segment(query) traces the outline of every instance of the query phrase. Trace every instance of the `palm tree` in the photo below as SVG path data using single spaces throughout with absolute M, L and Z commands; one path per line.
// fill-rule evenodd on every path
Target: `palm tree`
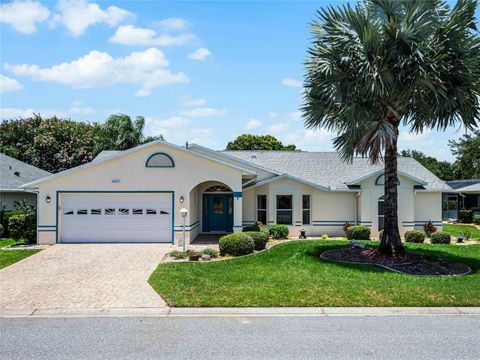
M 428 129 L 443 129 L 453 125 L 461 125 L 470 130 L 477 128 L 479 121 L 480 71 L 480 40 L 475 24 L 476 0 L 459 0 L 453 8 L 443 1 L 434 0 L 408 1 L 366 0 L 353 8 L 349 5 L 338 8 L 329 7 L 318 12 L 318 19 L 312 23 L 313 39 L 306 64 L 305 89 L 303 110 L 306 128 L 324 127 L 337 133 L 333 144 L 344 160 L 351 160 L 355 154 L 368 157 L 372 163 L 384 162 L 385 186 L 385 226 L 379 250 L 385 255 L 398 256 L 405 254 L 398 229 L 397 180 L 397 146 L 400 124 L 412 132 L 419 133 Z

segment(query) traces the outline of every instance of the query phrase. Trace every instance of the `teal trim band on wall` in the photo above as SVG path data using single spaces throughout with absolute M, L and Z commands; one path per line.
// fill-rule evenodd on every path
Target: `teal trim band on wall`
M 56 225 L 37 225 L 38 228 L 48 227 L 52 227 L 56 228 Z
M 65 193 L 65 194 L 72 193 L 164 193 L 171 194 L 172 207 L 171 216 L 171 243 L 174 244 L 174 226 L 175 202 L 175 191 L 169 190 L 57 190 L 56 193 L 55 205 L 56 209 L 56 224 L 55 226 L 58 230 L 58 219 L 60 210 L 59 209 L 59 195 Z M 58 243 L 58 231 L 56 231 L 56 236 L 55 243 Z
M 173 158 L 169 155 L 163 152 L 156 152 L 148 157 L 148 158 L 145 165 L 146 167 L 155 168 L 170 168 L 175 167 L 175 164 Z M 171 163 L 169 164 L 171 165 L 149 165 L 150 160 L 156 156 L 162 156 L 168 158 Z
M 234 199 L 235 198 L 242 198 L 242 192 L 233 192 Z
M 57 232 L 57 230 L 55 229 L 39 229 L 36 231 L 41 232 Z

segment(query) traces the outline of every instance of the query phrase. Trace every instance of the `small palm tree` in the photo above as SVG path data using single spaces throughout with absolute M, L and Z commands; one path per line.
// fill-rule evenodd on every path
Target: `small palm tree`
M 338 133 L 333 145 L 345 160 L 351 160 L 355 154 L 369 157 L 373 164 L 383 160 L 385 169 L 385 226 L 379 250 L 384 254 L 396 256 L 405 253 L 398 230 L 397 179 L 397 145 L 400 125 L 406 126 L 411 132 L 418 133 L 428 129 L 444 129 L 457 123 L 470 130 L 478 127 L 479 117 L 480 73 L 480 40 L 475 25 L 476 0 L 460 0 L 452 9 L 445 2 L 436 0 L 407 1 L 367 0 L 353 8 L 349 5 L 339 8 L 329 7 L 318 12 L 318 19 L 312 23 L 313 40 L 306 63 L 305 91 L 303 109 L 305 124 L 309 129 L 323 127 Z

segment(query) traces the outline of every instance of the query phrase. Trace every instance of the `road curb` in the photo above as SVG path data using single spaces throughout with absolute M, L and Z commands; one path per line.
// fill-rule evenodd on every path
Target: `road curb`
M 81 309 L 72 308 L 66 309 L 0 309 L 0 317 L 7 318 L 73 317 L 233 317 L 237 316 L 244 317 L 277 317 L 291 316 L 295 317 L 308 316 L 324 317 L 339 316 L 428 316 L 451 315 L 480 315 L 480 307 L 319 307 L 297 308 L 194 308 L 173 308 L 166 307 L 162 308 L 111 308 L 97 309 L 93 308 Z

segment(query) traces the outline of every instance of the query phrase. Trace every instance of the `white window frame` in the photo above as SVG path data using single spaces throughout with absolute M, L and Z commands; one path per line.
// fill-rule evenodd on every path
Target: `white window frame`
M 302 197 L 302 224 L 305 225 L 311 225 L 312 221 L 311 218 L 312 202 L 311 198 L 312 198 L 310 194 L 303 194 Z M 308 208 L 304 208 L 304 204 L 303 201 L 305 196 L 308 196 Z M 308 210 L 308 223 L 305 223 L 304 220 L 304 213 L 307 212 Z
M 259 217 L 258 215 L 260 210 L 265 212 L 265 224 L 262 225 L 267 225 L 268 223 L 268 196 L 265 194 L 257 194 L 256 203 L 256 220 L 260 222 Z M 259 207 L 259 198 L 260 196 L 264 196 L 265 198 L 265 205 L 266 207 L 264 209 Z
M 276 196 L 275 203 L 276 215 L 276 219 L 275 219 L 277 224 L 281 224 L 278 221 L 278 215 L 279 211 L 287 212 L 288 210 L 291 214 L 291 222 L 283 225 L 293 225 L 293 201 L 294 203 L 293 195 L 291 194 L 279 194 L 277 195 Z M 290 197 L 291 199 L 291 204 L 292 208 L 288 209 L 279 209 L 278 206 L 278 201 L 279 197 Z

